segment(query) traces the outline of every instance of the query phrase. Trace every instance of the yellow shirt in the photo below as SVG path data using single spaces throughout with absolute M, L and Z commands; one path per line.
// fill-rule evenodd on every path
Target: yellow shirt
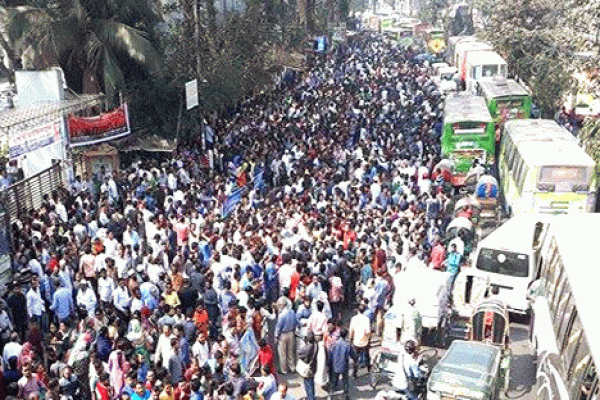
M 181 304 L 178 296 L 176 292 L 174 291 L 170 293 L 172 294 L 164 294 L 165 302 L 167 304 L 171 307 L 173 308 L 178 306 Z

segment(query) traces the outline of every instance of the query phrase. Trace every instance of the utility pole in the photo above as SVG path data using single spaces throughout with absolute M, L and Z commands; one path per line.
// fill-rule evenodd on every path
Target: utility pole
M 201 32 L 200 25 L 200 5 L 199 0 L 194 0 L 194 5 L 195 27 L 195 37 L 196 59 L 196 74 L 199 82 L 202 82 L 202 66 L 201 51 L 200 30 Z

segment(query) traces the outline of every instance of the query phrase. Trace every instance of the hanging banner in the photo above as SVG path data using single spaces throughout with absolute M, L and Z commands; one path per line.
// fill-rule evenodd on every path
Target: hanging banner
M 68 118 L 68 128 L 71 147 L 89 145 L 111 140 L 125 136 L 131 133 L 127 107 L 126 103 L 110 112 L 104 113 L 96 117 L 76 117 L 72 115 Z
M 59 117 L 54 117 L 42 122 L 38 120 L 32 120 L 16 125 L 10 130 L 9 137 L 9 159 L 17 158 L 25 154 L 36 150 L 42 147 L 47 146 L 61 140 L 61 121 Z
M 187 110 L 189 110 L 199 105 L 198 82 L 198 78 L 193 80 L 185 83 L 186 102 L 186 106 Z

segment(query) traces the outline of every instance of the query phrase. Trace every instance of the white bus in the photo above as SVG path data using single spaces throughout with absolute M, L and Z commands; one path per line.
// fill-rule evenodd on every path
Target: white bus
M 600 355 L 600 321 L 598 310 L 600 295 L 597 284 L 600 280 L 600 265 L 596 250 L 598 234 L 600 234 L 600 215 L 596 214 L 557 216 L 552 218 L 541 251 L 539 279 L 531 285 L 530 296 L 533 306 L 533 317 L 531 321 L 531 339 L 537 355 L 537 380 L 540 385 L 536 396 L 537 400 L 600 400 L 600 386 L 595 362 Z
M 510 219 L 490 234 L 478 244 L 473 261 L 474 266 L 473 275 L 484 277 L 488 280 L 490 287 L 498 287 L 498 297 L 504 301 L 511 312 L 525 315 L 530 313 L 530 306 L 527 297 L 527 291 L 530 284 L 536 279 L 541 239 L 547 226 L 537 215 L 519 215 Z
M 567 130 L 550 120 L 528 119 L 530 120 L 510 120 L 505 123 L 499 152 L 497 156 L 500 181 L 508 212 L 513 214 L 526 213 L 536 213 L 557 214 L 590 212 L 594 209 L 596 180 L 595 173 L 595 163 L 578 144 L 576 140 Z
M 474 95 L 477 94 L 477 82 L 495 79 L 507 79 L 507 62 L 497 53 L 493 51 L 475 51 L 467 53 L 466 58 L 466 70 L 465 83 L 466 91 Z

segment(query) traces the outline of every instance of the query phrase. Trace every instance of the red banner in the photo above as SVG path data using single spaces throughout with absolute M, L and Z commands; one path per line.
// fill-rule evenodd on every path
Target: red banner
M 68 125 L 70 141 L 72 146 L 88 145 L 122 137 L 130 133 L 129 121 L 127 109 L 127 104 L 124 104 L 114 110 L 95 117 L 78 117 L 71 115 L 68 119 Z

